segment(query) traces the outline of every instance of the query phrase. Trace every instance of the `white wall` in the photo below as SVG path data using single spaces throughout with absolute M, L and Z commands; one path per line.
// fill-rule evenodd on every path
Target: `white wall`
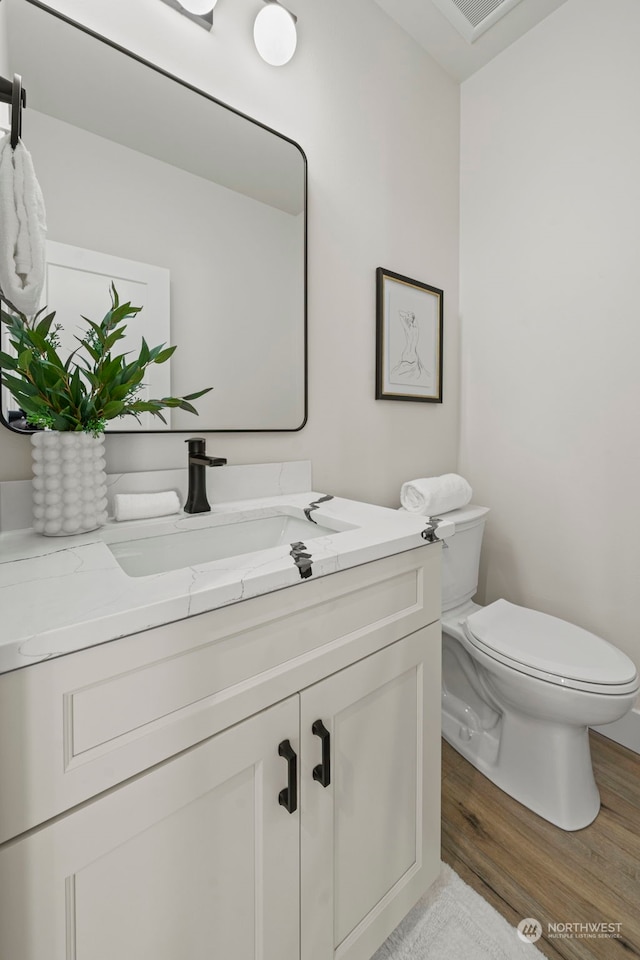
M 462 86 L 461 287 L 463 386 L 460 469 L 474 486 L 476 500 L 491 507 L 484 552 L 483 594 L 488 602 L 500 596 L 569 619 L 609 639 L 640 663 L 637 598 L 640 578 L 640 319 L 637 279 L 640 259 L 640 84 L 640 6 L 636 0 L 571 0 Z
M 301 432 L 292 434 L 213 435 L 209 441 L 210 451 L 236 463 L 312 458 L 316 489 L 395 506 L 403 479 L 455 469 L 458 437 L 458 86 L 370 0 L 290 0 L 298 17 L 299 47 L 293 63 L 279 70 L 262 63 L 252 45 L 251 32 L 257 6 L 253 0 L 219 3 L 211 35 L 156 0 L 55 0 L 56 7 L 299 142 L 309 160 L 309 422 Z M 375 341 L 375 267 L 382 266 L 445 289 L 444 405 L 374 401 Z M 182 436 L 169 437 L 111 437 L 106 441 L 110 470 L 181 466 L 185 455 Z M 0 437 L 0 480 L 30 476 L 28 440 L 2 430 Z

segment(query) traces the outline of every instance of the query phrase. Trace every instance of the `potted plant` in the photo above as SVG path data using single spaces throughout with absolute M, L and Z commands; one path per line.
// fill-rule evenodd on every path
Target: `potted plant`
M 114 283 L 110 287 L 111 307 L 99 324 L 83 317 L 88 329 L 82 337 L 76 337 L 79 346 L 64 360 L 60 355 L 60 332 L 63 326 L 55 321 L 55 313 L 42 309 L 31 320 L 6 300 L 11 312 L 2 308 L 1 321 L 7 327 L 8 339 L 14 353 L 0 351 L 1 382 L 10 392 L 36 430 L 32 436 L 34 473 L 34 529 L 49 535 L 66 535 L 94 529 L 106 521 L 106 482 L 103 434 L 106 423 L 115 418 L 149 413 L 166 423 L 162 410 L 175 407 L 197 414 L 192 402 L 210 391 L 210 387 L 182 397 L 143 399 L 139 396 L 147 369 L 152 365 L 166 362 L 176 350 L 176 346 L 149 347 L 143 337 L 138 354 L 117 353 L 117 343 L 125 337 L 127 322 L 142 309 L 120 301 Z

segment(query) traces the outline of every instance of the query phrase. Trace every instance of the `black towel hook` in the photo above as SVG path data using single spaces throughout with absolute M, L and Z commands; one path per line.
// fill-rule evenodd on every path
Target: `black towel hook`
M 11 145 L 14 150 L 18 142 L 22 134 L 22 109 L 26 104 L 26 94 L 22 86 L 22 79 L 20 75 L 14 74 L 13 80 L 11 122 Z
M 11 145 L 14 150 L 22 134 L 22 108 L 26 106 L 26 93 L 22 86 L 22 79 L 20 75 L 14 74 L 12 82 L 4 78 L 0 78 L 0 102 L 11 103 Z

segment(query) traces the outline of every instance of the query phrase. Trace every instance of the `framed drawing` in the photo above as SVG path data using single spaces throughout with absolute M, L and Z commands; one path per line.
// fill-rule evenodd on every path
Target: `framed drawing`
M 376 269 L 377 296 L 377 318 L 376 399 L 406 400 L 442 403 L 443 334 L 443 290 L 381 268 Z

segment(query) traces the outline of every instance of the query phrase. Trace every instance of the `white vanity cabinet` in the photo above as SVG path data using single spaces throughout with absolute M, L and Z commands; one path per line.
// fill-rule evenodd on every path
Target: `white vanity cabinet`
M 439 869 L 440 849 L 439 628 L 434 626 L 418 632 L 324 680 L 301 694 L 301 960 L 367 960 L 435 879 Z M 330 784 L 322 786 L 322 741 L 316 732 L 318 719 L 330 734 Z
M 30 723 L 16 714 L 17 725 L 0 727 L 0 822 L 6 839 L 0 848 L 0 957 L 32 960 L 367 960 L 437 875 L 439 863 L 439 713 L 440 709 L 439 548 L 420 548 L 312 582 L 0 677 L 0 710 L 34 707 Z M 256 655 L 256 639 L 269 648 Z M 49 789 L 45 796 L 32 800 L 31 793 Z
M 204 960 L 211 958 L 282 960 L 298 956 L 298 892 L 299 834 L 297 816 L 289 816 L 277 802 L 284 777 L 276 744 L 298 726 L 297 698 L 291 698 L 224 732 L 163 765 L 8 846 L 1 853 L 0 957 L 27 960 Z

